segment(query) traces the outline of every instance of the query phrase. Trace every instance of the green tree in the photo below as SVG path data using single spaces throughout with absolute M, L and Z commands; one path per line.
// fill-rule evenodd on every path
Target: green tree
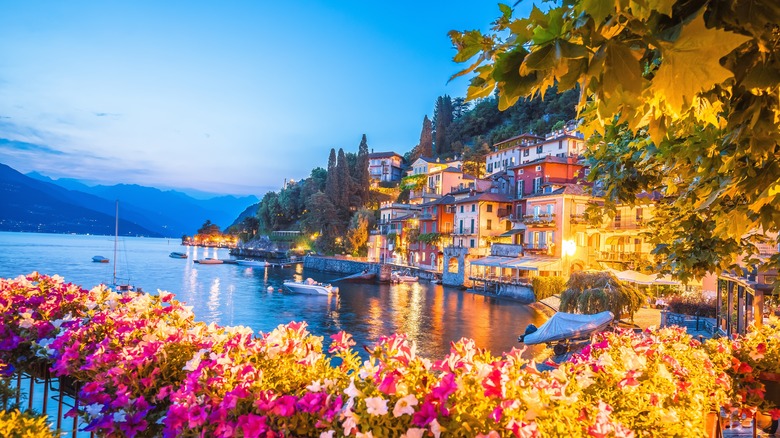
M 570 313 L 593 314 L 609 310 L 618 318 L 627 313 L 632 320 L 635 312 L 642 306 L 646 299 L 646 295 L 637 288 L 629 283 L 621 281 L 609 272 L 587 272 L 582 271 L 572 273 L 566 285 L 566 289 L 561 293 L 560 311 Z
M 653 222 L 656 253 L 663 256 L 660 268 L 684 279 L 735 267 L 739 255 L 751 256 L 757 252 L 756 243 L 770 239 L 777 245 L 780 219 L 780 5 L 776 0 L 662 0 L 651 2 L 627 2 L 623 0 L 557 0 L 545 13 L 535 7 L 528 18 L 514 18 L 512 8 L 504 5 L 491 33 L 477 31 L 451 32 L 458 63 L 476 59 L 458 75 L 474 73 L 467 96 L 472 99 L 490 96 L 497 88 L 499 109 L 507 109 L 524 97 L 543 96 L 554 83 L 563 91 L 579 86 L 581 96 L 578 106 L 583 122 L 581 129 L 590 139 L 591 178 L 601 177 L 609 206 L 617 202 L 634 203 L 641 192 L 661 193 L 664 199 L 656 204 L 660 220 Z M 761 267 L 780 267 L 780 256 L 775 255 Z
M 356 183 L 359 189 L 360 201 L 360 205 L 363 206 L 369 202 L 370 182 L 370 176 L 368 167 L 369 165 L 369 148 L 367 142 L 366 134 L 363 134 L 358 149 L 358 170 L 356 173 Z
M 420 137 L 419 148 L 419 152 L 420 156 L 427 157 L 429 158 L 433 156 L 433 132 L 432 123 L 429 118 L 425 114 Z
M 351 202 L 353 183 L 349 168 L 349 164 L 342 148 L 340 148 L 338 152 L 338 157 L 336 167 L 336 175 L 338 184 L 336 201 L 334 204 L 338 207 L 348 211 L 351 204 Z
M 337 170 L 337 157 L 335 149 L 332 148 L 329 155 L 325 193 L 334 205 L 338 204 L 340 200 L 340 191 Z
M 218 225 L 214 224 L 209 220 L 206 220 L 203 225 L 199 228 L 198 233 L 200 235 L 217 235 L 222 233 Z
M 370 229 L 374 228 L 375 224 L 375 215 L 373 211 L 363 208 L 355 212 L 350 221 L 350 225 L 346 234 L 346 248 L 349 253 L 355 256 L 363 256 L 367 255 L 367 245 Z
M 435 129 L 435 146 L 437 155 L 444 155 L 450 152 L 449 144 L 447 135 L 448 127 L 452 124 L 453 114 L 452 99 L 447 95 L 438 97 L 435 108 L 433 124 Z

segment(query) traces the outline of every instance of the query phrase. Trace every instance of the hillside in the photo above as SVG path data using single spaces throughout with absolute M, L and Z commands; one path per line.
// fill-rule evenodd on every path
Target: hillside
M 0 230 L 7 231 L 94 234 L 113 235 L 115 228 L 115 203 L 83 193 L 68 190 L 55 185 L 30 178 L 5 165 L 0 164 L 0 204 L 4 205 L 0 213 Z M 133 212 L 122 210 L 126 217 L 120 216 L 119 230 L 121 235 L 134 236 L 139 235 L 153 237 L 164 237 L 163 233 L 142 226 L 132 220 Z M 91 205 L 96 208 L 88 208 L 84 205 Z

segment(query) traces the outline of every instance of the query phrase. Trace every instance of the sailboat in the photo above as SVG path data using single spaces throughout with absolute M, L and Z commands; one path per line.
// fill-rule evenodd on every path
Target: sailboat
M 119 209 L 119 202 L 117 199 L 116 203 L 115 216 L 115 234 L 114 245 L 113 268 L 113 276 L 111 286 L 115 291 L 119 292 L 136 291 L 136 289 L 134 285 L 127 283 L 121 284 L 117 282 L 117 269 L 116 265 L 117 259 L 118 234 L 119 218 L 118 207 Z

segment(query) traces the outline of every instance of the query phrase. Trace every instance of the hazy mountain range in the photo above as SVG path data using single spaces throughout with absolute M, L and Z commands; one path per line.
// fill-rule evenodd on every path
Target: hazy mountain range
M 184 234 L 193 235 L 207 219 L 225 229 L 249 206 L 258 202 L 258 198 L 254 196 L 219 196 L 208 199 L 197 199 L 176 190 L 164 190 L 136 185 L 90 186 L 74 179 L 53 179 L 35 172 L 25 175 L 4 164 L 0 164 L 0 231 L 16 231 L 113 235 L 115 226 L 115 201 L 119 201 L 120 235 L 141 235 L 155 237 L 180 237 Z

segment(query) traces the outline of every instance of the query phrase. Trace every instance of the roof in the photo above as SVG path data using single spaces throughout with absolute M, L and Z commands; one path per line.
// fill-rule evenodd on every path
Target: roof
M 396 217 L 397 218 L 391 218 L 390 220 L 391 222 L 396 221 L 403 221 L 411 218 L 415 216 L 415 213 L 405 215 Z
M 498 202 L 511 202 L 510 198 L 503 194 L 497 193 L 480 193 L 475 195 L 467 197 L 458 201 L 453 202 L 455 203 L 459 203 L 479 201 Z
M 564 195 L 587 196 L 591 195 L 585 190 L 585 186 L 578 184 L 572 184 L 566 183 L 564 184 L 554 184 L 555 185 L 559 185 L 562 186 L 548 193 L 543 192 L 541 193 L 536 193 L 522 196 L 526 198 L 540 197 L 554 195 Z M 544 184 L 545 186 L 554 185 L 552 184 Z
M 403 158 L 404 157 L 397 153 L 393 152 L 375 152 L 377 153 L 372 153 L 368 154 L 368 158 L 370 159 L 375 158 L 390 158 L 396 156 L 403 159 Z
M 540 164 L 540 163 L 549 162 L 564 164 L 579 164 L 579 157 L 561 157 L 550 155 L 549 155 L 527 162 L 518 164 L 514 166 L 509 167 L 509 169 L 518 169 Z
M 545 139 L 543 138 L 545 137 L 541 136 L 535 134 L 529 133 L 525 133 L 502 141 L 494 144 L 494 146 L 496 146 L 515 140 L 523 138 L 529 138 L 541 140 Z

